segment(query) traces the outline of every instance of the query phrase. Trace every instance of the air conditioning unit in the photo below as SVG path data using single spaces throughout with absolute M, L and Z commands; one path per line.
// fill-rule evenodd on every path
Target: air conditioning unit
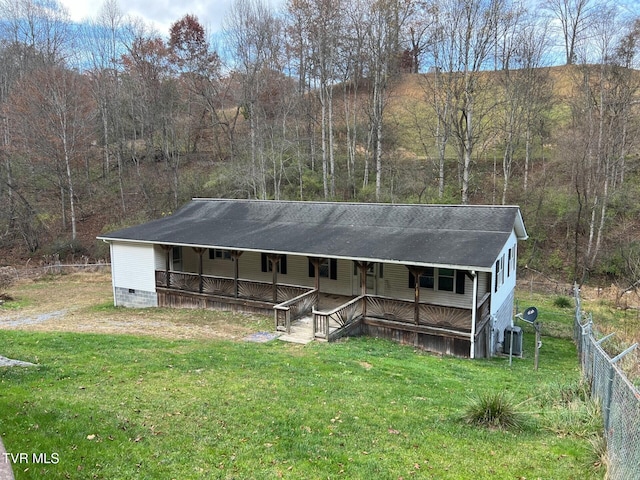
M 505 329 L 504 334 L 503 349 L 503 353 L 508 355 L 510 352 L 514 355 L 518 356 L 522 356 L 523 334 L 522 329 L 518 326 L 510 326 Z

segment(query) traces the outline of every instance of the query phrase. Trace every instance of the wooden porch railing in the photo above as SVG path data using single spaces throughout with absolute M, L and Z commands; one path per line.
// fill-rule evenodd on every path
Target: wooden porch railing
M 292 321 L 302 317 L 312 311 L 314 307 L 318 305 L 319 295 L 318 290 L 315 289 L 307 291 L 296 297 L 274 306 L 274 311 L 276 330 L 284 331 L 289 334 Z
M 426 303 L 419 303 L 419 319 L 418 324 L 465 331 L 471 331 L 472 310 L 458 307 L 442 306 Z M 414 314 L 415 310 L 415 303 L 411 301 L 395 299 L 387 297 L 367 295 L 366 316 L 399 322 L 415 324 Z M 487 295 L 479 303 L 477 320 L 479 320 L 482 312 L 487 308 Z
M 173 271 L 168 271 L 169 281 L 167 285 L 167 271 L 155 271 L 156 286 L 196 293 L 236 297 L 236 281 L 232 278 L 222 277 L 185 272 Z M 254 281 L 238 279 L 237 284 L 237 298 L 269 302 L 273 302 L 273 284 L 268 282 Z M 309 287 L 304 287 L 295 285 L 279 284 L 277 288 L 277 301 L 282 302 L 309 291 Z
M 329 340 L 331 331 L 332 324 L 337 328 L 346 327 L 363 314 L 362 305 L 363 296 L 359 296 L 344 304 L 328 312 L 320 312 L 313 309 L 313 319 L 314 337 Z

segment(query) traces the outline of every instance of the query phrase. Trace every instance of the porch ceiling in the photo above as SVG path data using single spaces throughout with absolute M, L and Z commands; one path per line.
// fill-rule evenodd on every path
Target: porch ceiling
M 520 238 L 527 238 L 518 207 L 488 206 L 457 206 L 365 204 L 200 199 L 192 201 L 171 216 L 98 237 L 102 239 L 229 249 L 424 265 L 462 267 L 489 270 L 514 228 Z

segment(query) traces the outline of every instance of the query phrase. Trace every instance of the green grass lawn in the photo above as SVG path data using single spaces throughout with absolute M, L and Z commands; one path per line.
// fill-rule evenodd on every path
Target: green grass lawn
M 332 344 L 313 343 L 303 347 L 276 341 L 264 344 L 208 340 L 166 340 L 143 336 L 0 331 L 1 354 L 39 364 L 29 368 L 0 368 L 0 434 L 9 453 L 46 454 L 58 462 L 47 464 L 21 463 L 14 465 L 15 478 L 176 479 L 225 478 L 231 479 L 316 478 L 382 479 L 419 478 L 448 479 L 581 479 L 604 477 L 590 440 L 597 432 L 601 421 L 587 402 L 566 398 L 580 381 L 575 348 L 569 339 L 545 338 L 538 372 L 533 369 L 533 335 L 525 334 L 525 359 L 515 359 L 511 368 L 505 358 L 474 361 L 429 355 L 385 341 L 362 337 Z M 470 399 L 486 393 L 506 391 L 527 420 L 519 430 L 489 429 L 466 424 L 462 419 Z

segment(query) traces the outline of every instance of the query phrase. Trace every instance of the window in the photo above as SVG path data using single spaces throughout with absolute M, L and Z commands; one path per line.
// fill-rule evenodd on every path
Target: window
M 327 278 L 337 280 L 337 259 L 328 259 L 319 259 L 319 277 L 323 278 Z M 315 267 L 312 261 L 309 259 L 309 277 L 315 277 Z
M 448 291 L 453 292 L 454 290 L 455 276 L 455 270 L 451 269 L 438 269 L 438 290 L 444 291 Z
M 497 292 L 499 288 L 504 282 L 504 254 L 496 261 L 495 268 L 495 292 Z
M 329 259 L 321 259 L 320 263 L 319 264 L 319 276 L 322 278 L 329 278 L 330 270 L 330 264 Z
M 424 271 L 420 276 L 420 288 L 430 289 L 434 289 L 434 274 L 435 272 L 433 267 L 427 267 Z M 409 288 L 415 288 L 415 277 L 412 272 L 409 272 Z
M 420 288 L 429 289 L 434 289 L 437 284 L 437 291 L 443 291 L 454 292 L 458 294 L 465 294 L 465 272 L 452 269 L 437 269 L 429 267 L 425 269 L 420 277 Z M 409 271 L 409 288 L 415 288 L 415 276 Z
M 456 278 L 456 287 L 455 292 L 458 294 L 464 294 L 465 292 L 465 284 L 467 275 L 464 271 L 460 270 L 456 270 L 455 272 Z
M 176 246 L 172 248 L 172 268 L 175 270 L 181 268 L 182 260 L 182 248 L 178 246 Z
M 232 259 L 231 252 L 228 250 L 216 249 L 208 249 L 209 254 L 208 255 L 208 256 L 210 260 L 221 259 L 226 260 L 230 260 Z
M 512 254 L 510 259 L 511 263 L 511 270 L 514 274 L 516 272 L 517 264 L 516 254 L 517 250 L 517 244 L 514 244 L 513 248 L 510 250 L 512 250 Z
M 507 277 L 510 277 L 512 269 L 512 250 L 510 247 L 508 251 L 507 268 Z
M 273 272 L 273 263 L 269 259 L 267 253 L 261 253 L 261 268 L 262 272 Z M 277 264 L 277 272 L 281 274 L 287 274 L 287 255 L 280 255 L 280 260 Z

